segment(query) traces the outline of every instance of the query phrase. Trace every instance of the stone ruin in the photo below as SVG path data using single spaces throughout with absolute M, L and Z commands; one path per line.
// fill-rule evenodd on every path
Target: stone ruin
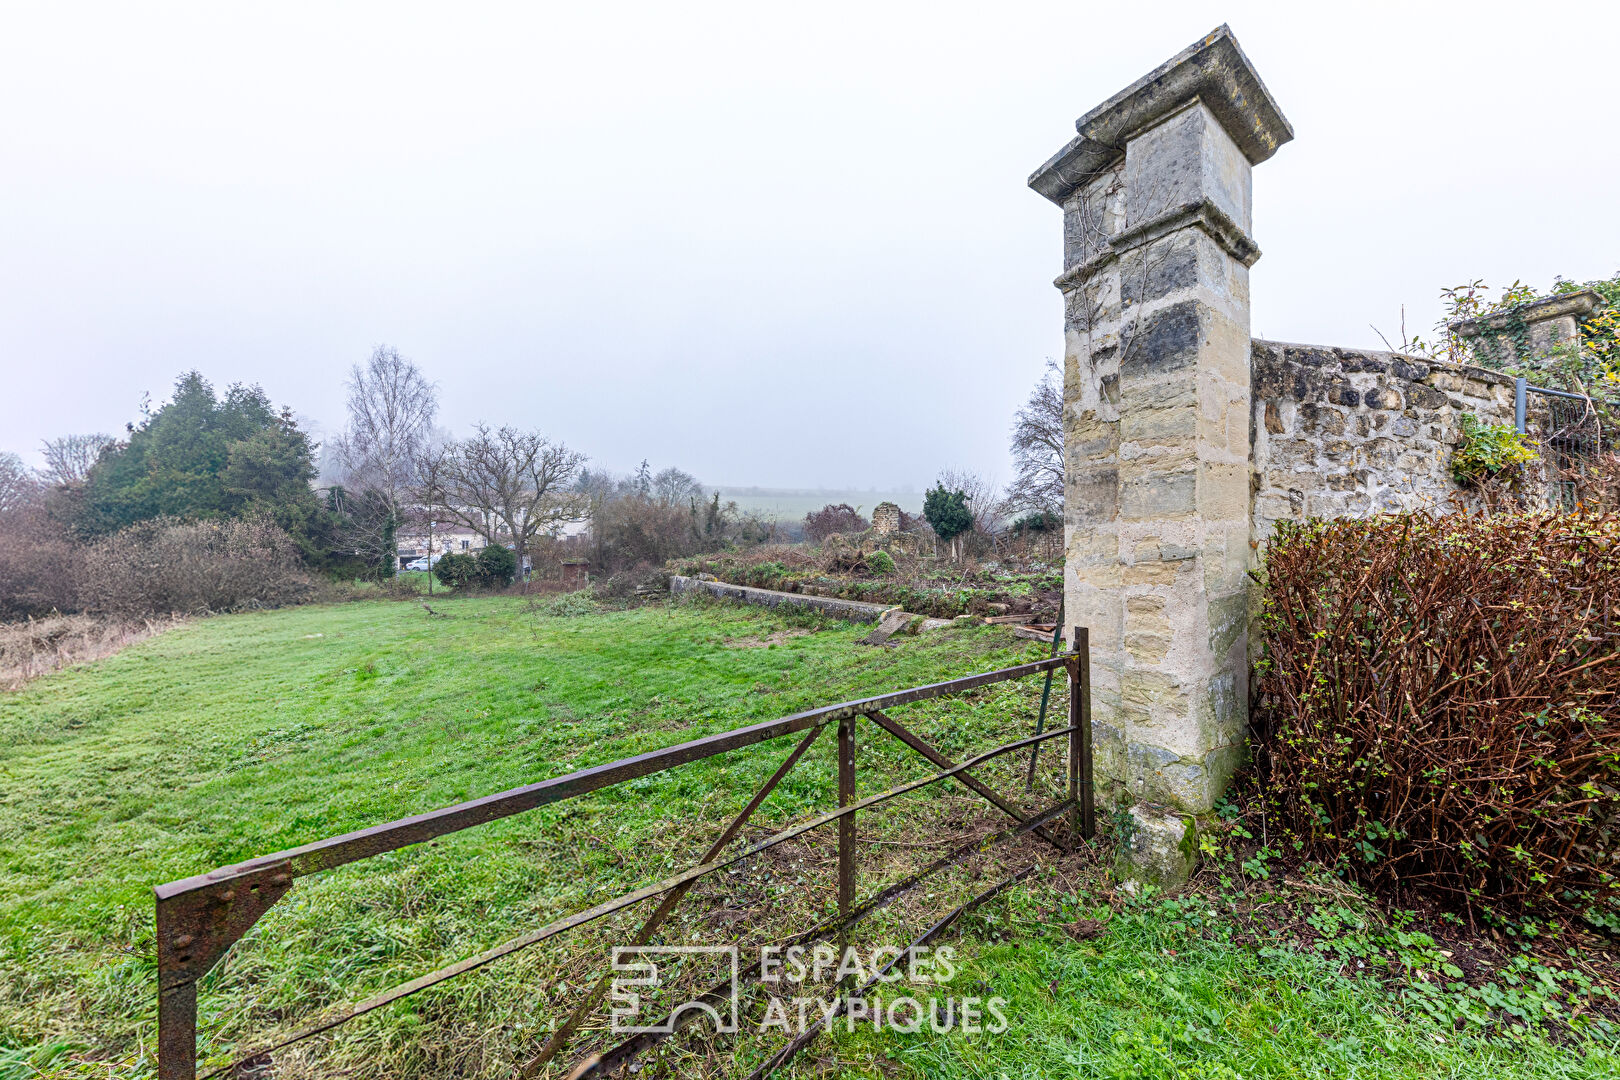
M 877 505 L 873 510 L 870 527 L 860 534 L 833 534 L 823 541 L 823 549 L 833 552 L 849 552 L 859 557 L 881 550 L 895 556 L 917 556 L 922 554 L 925 546 L 923 538 L 916 533 L 902 531 L 902 511 L 897 504 L 887 501 Z
M 1460 492 L 1447 467 L 1464 413 L 1495 424 L 1514 420 L 1514 380 L 1495 372 L 1392 353 L 1254 340 L 1250 332 L 1249 269 L 1261 255 L 1251 232 L 1251 170 L 1293 138 L 1293 130 L 1228 28 L 1223 26 L 1077 120 L 1077 136 L 1030 177 L 1030 187 L 1063 209 L 1063 270 L 1055 282 L 1064 298 L 1065 623 L 1088 627 L 1093 677 L 1093 729 L 1099 802 L 1128 805 L 1136 822 L 1135 875 L 1174 881 L 1191 870 L 1193 818 L 1210 810 L 1244 756 L 1249 694 L 1250 572 L 1277 520 L 1426 508 L 1448 512 Z M 1583 301 L 1560 298 L 1522 316 L 1543 345 L 1572 339 Z M 1501 335 L 1507 322 L 1487 318 L 1458 332 Z

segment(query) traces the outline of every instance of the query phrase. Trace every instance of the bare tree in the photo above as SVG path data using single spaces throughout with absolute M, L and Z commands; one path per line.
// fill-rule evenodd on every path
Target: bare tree
M 37 491 L 38 481 L 19 456 L 12 452 L 0 452 L 0 514 L 13 514 L 30 503 Z
M 961 491 L 967 496 L 967 504 L 973 518 L 973 532 L 983 536 L 989 536 L 995 533 L 1001 524 L 1000 503 L 997 497 L 998 486 L 994 480 L 988 479 L 976 472 L 964 469 L 947 469 L 940 473 L 937 482 L 950 491 Z
M 819 544 L 832 534 L 862 533 L 870 528 L 870 522 L 860 514 L 858 509 L 846 503 L 824 505 L 820 510 L 808 512 L 803 521 L 805 535 L 813 542 Z
M 44 482 L 53 486 L 75 486 L 84 482 L 99 458 L 102 450 L 116 442 L 112 436 L 95 433 L 64 436 L 42 442 L 42 452 L 46 463 L 40 475 Z
M 339 466 L 340 485 L 335 488 L 344 515 L 347 542 L 367 561 L 388 577 L 394 569 L 396 528 L 405 521 L 414 489 L 417 465 L 432 452 L 438 392 L 414 364 L 389 345 L 376 346 L 365 364 L 352 366 L 347 384 L 348 425 L 334 441 L 333 452 Z
M 538 434 L 504 426 L 497 430 L 478 423 L 472 437 L 447 445 L 431 471 L 435 481 L 430 502 L 436 512 L 479 533 L 490 544 L 510 543 L 516 555 L 521 576 L 525 556 L 539 533 L 556 533 L 564 524 L 583 518 L 589 496 L 573 489 L 586 457 Z
M 1015 414 L 1010 447 L 1016 470 L 1015 476 L 1007 491 L 1004 505 L 1009 513 L 1062 513 L 1064 496 L 1063 407 L 1062 373 L 1056 361 L 1048 359 L 1045 371 L 1024 405 Z
M 651 489 L 653 497 L 666 506 L 687 503 L 693 499 L 703 498 L 705 493 L 696 478 L 676 467 L 668 467 L 656 474 L 651 481 Z
M 389 345 L 376 346 L 365 365 L 354 364 L 348 380 L 348 427 L 336 441 L 336 450 L 343 469 L 346 488 L 378 492 L 396 516 L 409 493 L 414 479 L 414 468 L 430 444 L 437 410 L 437 389 L 414 364 Z

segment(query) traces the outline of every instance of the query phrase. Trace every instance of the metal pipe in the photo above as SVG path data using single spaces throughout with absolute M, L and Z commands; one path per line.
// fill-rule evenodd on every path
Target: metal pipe
M 1516 430 L 1523 435 L 1527 430 L 1527 380 L 1523 377 L 1516 377 L 1515 382 L 1515 422 Z
M 840 960 L 848 945 L 848 925 L 855 901 L 856 881 L 855 852 L 856 838 L 854 813 L 852 812 L 838 821 L 838 906 L 840 925 L 839 940 Z M 846 717 L 839 720 L 837 753 L 838 759 L 838 799 L 841 808 L 848 807 L 856 801 L 855 744 L 855 717 Z
M 1091 706 L 1091 679 L 1088 628 L 1076 626 L 1074 632 L 1070 671 L 1070 775 L 1069 800 L 1077 803 L 1079 834 L 1089 840 L 1095 835 L 1094 788 Z
M 1542 395 L 1557 397 L 1586 402 L 1590 400 L 1588 395 L 1526 384 L 1526 390 Z M 1520 378 L 1520 384 L 1526 381 Z
M 1050 693 L 1053 677 L 1053 669 L 1048 669 L 1045 676 L 1041 702 L 1035 734 L 1040 734 L 1044 729 L 1044 721 L 1048 710 Z M 1054 658 L 1058 656 L 1061 643 L 1061 629 L 1064 613 L 1064 598 L 1060 598 L 1057 614 L 1054 623 L 1050 656 Z M 1026 779 L 1026 792 L 1032 792 L 1040 746 L 1032 748 Z

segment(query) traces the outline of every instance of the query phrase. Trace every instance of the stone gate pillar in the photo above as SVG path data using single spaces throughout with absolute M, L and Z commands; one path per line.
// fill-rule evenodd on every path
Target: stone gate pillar
M 1030 186 L 1064 210 L 1064 271 L 1056 282 L 1065 300 L 1066 623 L 1090 626 L 1095 744 L 1100 803 L 1132 802 L 1144 875 L 1175 877 L 1191 856 L 1184 816 L 1209 810 L 1241 758 L 1248 694 L 1247 624 L 1250 547 L 1250 332 L 1248 270 L 1260 253 L 1251 236 L 1251 166 L 1269 158 L 1293 132 L 1229 30 L 1223 26 L 1076 121 L 1079 135 L 1030 177 Z

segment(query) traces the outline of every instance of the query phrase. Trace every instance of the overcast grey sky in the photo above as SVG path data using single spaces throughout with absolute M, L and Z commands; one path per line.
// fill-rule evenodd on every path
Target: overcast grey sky
M 1296 128 L 1296 140 L 1255 171 L 1254 333 L 1284 340 L 1377 347 L 1371 322 L 1395 339 L 1403 301 L 1411 330 L 1434 322 L 1443 284 L 1606 276 L 1620 268 L 1619 145 L 1608 121 L 1620 7 L 1612 3 L 1518 4 L 880 4 L 35 4 L 6 0 L 0 31 L 0 446 L 31 455 L 43 437 L 123 427 L 146 390 L 161 400 L 178 372 L 195 367 L 219 385 L 248 380 L 329 430 L 342 421 L 342 374 L 376 343 L 392 343 L 442 385 L 443 421 L 454 431 L 476 420 L 541 427 L 610 468 L 678 464 L 713 484 L 920 486 L 951 464 L 1009 476 L 1004 443 L 1012 412 L 1061 343 L 1059 211 L 1024 186 L 1027 175 L 1074 134 L 1074 118 L 1226 20 Z

